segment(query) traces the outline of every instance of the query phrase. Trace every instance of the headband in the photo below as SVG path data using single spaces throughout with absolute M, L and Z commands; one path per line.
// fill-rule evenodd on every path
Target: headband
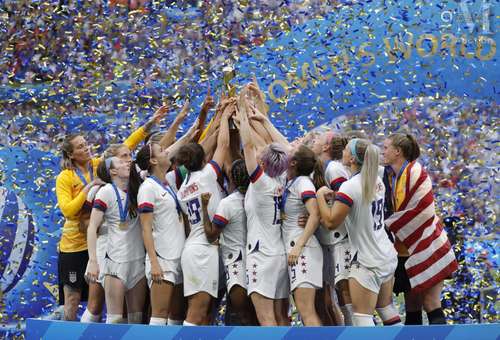
M 326 131 L 327 137 L 326 139 L 327 143 L 327 144 L 331 144 L 332 141 L 335 136 L 335 133 L 332 131 L 328 131 L 327 133 Z
M 359 159 L 358 155 L 357 154 L 356 149 L 357 143 L 359 139 L 357 138 L 353 138 L 350 145 L 351 154 L 355 157 L 356 161 L 360 164 L 363 164 L 363 161 Z

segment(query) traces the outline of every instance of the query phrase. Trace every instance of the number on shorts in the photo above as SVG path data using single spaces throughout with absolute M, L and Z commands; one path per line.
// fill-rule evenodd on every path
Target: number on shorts
M 292 272 L 291 279 L 291 280 L 295 280 L 296 278 L 296 273 L 295 266 L 292 266 L 291 269 L 291 274 Z
M 275 196 L 273 197 L 274 201 L 274 212 L 273 225 L 281 225 L 282 222 L 281 217 L 281 212 L 280 210 L 282 198 L 281 196 Z
M 383 222 L 383 199 L 380 199 L 380 200 L 372 202 L 372 214 L 374 221 L 374 230 L 376 231 L 381 229 L 383 225 L 382 220 Z
M 187 205 L 189 218 L 189 221 L 191 225 L 195 225 L 201 221 L 201 216 L 199 211 L 201 206 L 198 198 L 188 201 Z

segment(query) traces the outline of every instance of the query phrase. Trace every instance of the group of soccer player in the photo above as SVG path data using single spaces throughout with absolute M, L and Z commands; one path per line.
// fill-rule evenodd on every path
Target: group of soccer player
M 100 322 L 105 303 L 107 323 L 148 323 L 152 325 L 209 325 L 214 323 L 224 294 L 231 317 L 225 324 L 276 326 L 290 324 L 290 304 L 294 304 L 305 326 L 338 325 L 372 326 L 375 310 L 385 325 L 401 324 L 400 316 L 393 304 L 393 292 L 404 292 L 406 303 L 406 324 L 422 324 L 422 309 L 426 310 L 429 323 L 445 323 L 440 301 L 443 282 L 457 267 L 444 231 L 435 215 L 432 193 L 426 193 L 431 181 L 417 160 L 420 153 L 414 136 L 396 132 L 385 139 L 381 158 L 378 149 L 362 132 L 353 131 L 342 133 L 327 131 L 316 135 L 312 143 L 290 142 L 271 124 L 264 95 L 253 81 L 232 97 L 221 97 L 211 122 L 204 128 L 205 117 L 214 104 L 210 94 L 205 101 L 200 116 L 182 138 L 174 140 L 178 128 L 187 115 L 187 103 L 166 132 L 150 134 L 152 127 L 164 117 L 169 108 L 161 107 L 147 124 L 136 131 L 122 144 L 112 144 L 101 157 L 93 158 L 83 135 L 69 135 L 62 145 L 63 169 L 56 181 L 58 205 L 66 219 L 59 248 L 59 283 L 66 320 L 76 320 L 79 301 L 89 300 L 81 322 Z M 132 157 L 132 152 L 144 139 L 146 143 Z

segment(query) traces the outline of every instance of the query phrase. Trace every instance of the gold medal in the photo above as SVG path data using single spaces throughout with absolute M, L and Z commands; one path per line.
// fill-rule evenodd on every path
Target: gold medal
M 287 217 L 284 211 L 280 211 L 280 217 L 282 221 L 286 220 Z
M 128 223 L 125 221 L 121 221 L 119 224 L 120 231 L 121 230 L 127 230 L 128 228 Z

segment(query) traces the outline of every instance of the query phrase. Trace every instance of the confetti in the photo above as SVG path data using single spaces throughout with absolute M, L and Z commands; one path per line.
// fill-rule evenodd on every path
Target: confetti
M 0 223 L 0 256 L 3 262 L 13 249 L 28 249 L 29 256 L 17 258 L 2 276 L 0 307 L 0 328 L 18 332 L 27 317 L 51 315 L 57 307 L 57 257 L 55 249 L 60 236 L 62 217 L 56 206 L 55 178 L 59 170 L 59 143 L 66 133 L 77 131 L 85 134 L 97 154 L 109 143 L 120 141 L 166 100 L 173 108 L 160 128 L 165 130 L 186 98 L 190 98 L 194 111 L 200 107 L 208 81 L 213 88 L 223 89 L 223 68 L 234 68 L 234 85 L 254 74 L 263 74 L 258 80 L 266 90 L 272 81 L 283 81 L 292 97 L 273 102 L 268 99 L 274 124 L 291 139 L 304 136 L 311 128 L 363 129 L 378 143 L 389 133 L 404 127 L 419 137 L 423 153 L 422 160 L 432 175 L 440 217 L 453 216 L 445 221 L 461 267 L 442 293 L 445 312 L 450 322 L 460 323 L 498 320 L 494 297 L 479 292 L 498 283 L 497 227 L 498 169 L 498 90 L 487 75 L 479 73 L 486 63 L 472 58 L 465 65 L 457 49 L 456 58 L 448 63 L 450 69 L 469 80 L 476 93 L 494 93 L 493 101 L 451 95 L 455 80 L 452 76 L 439 84 L 435 72 L 428 71 L 432 59 L 412 59 L 419 51 L 409 48 L 409 33 L 436 22 L 429 18 L 428 4 L 413 2 L 396 12 L 384 2 L 284 1 L 255 2 L 249 1 L 198 1 L 196 7 L 185 2 L 169 7 L 162 1 L 133 1 L 133 9 L 118 1 L 80 1 L 66 2 L 47 0 L 43 2 L 8 1 L 0 9 L 0 146 L 0 198 L 7 202 L 1 208 L 9 207 Z M 25 236 L 16 248 L 10 241 L 14 232 L 20 227 L 35 231 L 33 240 Z M 381 37 L 387 37 L 389 48 L 380 39 L 380 46 L 359 46 L 366 42 L 376 43 Z M 474 42 L 468 40 L 464 52 L 474 54 Z M 4 279 L 7 271 L 12 288 L 8 292 Z M 195 115 L 190 115 L 181 130 L 191 125 Z M 27 263 L 24 274 L 16 276 L 22 264 Z M 294 325 L 301 322 L 294 310 L 292 317 Z M 226 310 L 222 307 L 218 316 L 219 324 Z M 404 90 L 389 92 L 399 83 Z M 422 53 L 432 50 L 422 42 Z M 359 63 L 374 63 L 366 70 Z M 278 85 L 274 96 L 283 96 Z M 327 122 L 340 113 L 348 114 Z M 310 51 L 315 60 L 306 60 Z

